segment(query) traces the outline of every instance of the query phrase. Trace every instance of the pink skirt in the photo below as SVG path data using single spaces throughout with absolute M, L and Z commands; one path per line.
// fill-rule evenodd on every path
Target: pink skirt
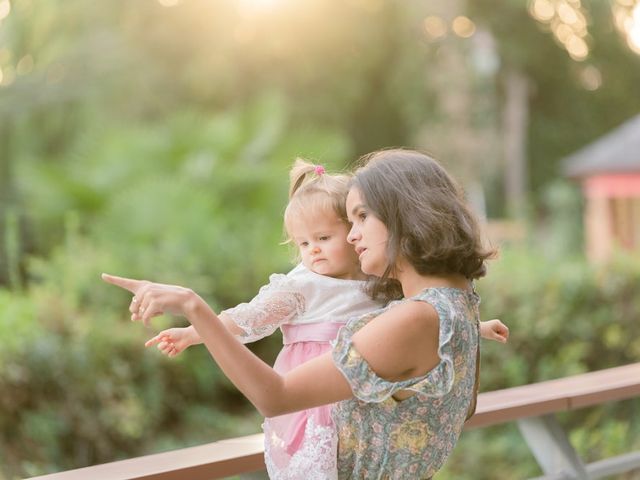
M 311 480 L 315 479 L 328 480 L 337 478 L 337 439 L 331 416 L 332 404 L 265 419 L 263 426 L 265 434 L 265 460 L 270 479 L 277 480 L 300 479 Z M 277 357 L 274 368 L 279 374 L 284 374 L 311 359 L 330 351 L 331 347 L 329 342 L 335 338 L 342 324 L 336 323 L 319 323 L 321 324 L 282 325 L 284 347 Z

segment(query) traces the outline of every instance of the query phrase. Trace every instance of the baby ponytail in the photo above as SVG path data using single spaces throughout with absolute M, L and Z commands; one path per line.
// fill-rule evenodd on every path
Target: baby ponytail
M 322 165 L 314 164 L 298 157 L 294 162 L 289 173 L 290 184 L 289 191 L 289 201 L 284 214 L 285 228 L 288 232 L 291 220 L 319 213 L 333 212 L 341 221 L 348 222 L 345 207 L 346 198 L 349 186 L 350 175 L 327 173 Z
M 300 158 L 297 157 L 289 173 L 290 182 L 289 195 L 289 200 L 295 194 L 310 176 L 311 174 L 316 172 L 317 166 Z

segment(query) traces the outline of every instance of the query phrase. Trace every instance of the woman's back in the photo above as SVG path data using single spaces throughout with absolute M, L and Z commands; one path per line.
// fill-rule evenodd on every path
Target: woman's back
M 400 302 L 350 323 L 342 329 L 335 343 L 333 353 L 335 363 L 351 385 L 355 398 L 340 402 L 334 411 L 334 420 L 338 429 L 339 443 L 338 466 L 340 478 L 429 478 L 441 467 L 458 439 L 473 399 L 476 374 L 476 354 L 478 346 L 478 311 L 479 297 L 462 289 L 438 287 L 426 289 L 406 301 L 421 301 L 429 303 L 437 312 L 439 319 L 439 343 L 438 352 L 440 359 L 438 365 L 424 376 L 398 382 L 387 381 L 377 376 L 353 346 L 351 339 L 352 335 L 384 311 L 391 309 Z M 401 391 L 416 392 L 410 397 L 400 402 L 393 395 Z

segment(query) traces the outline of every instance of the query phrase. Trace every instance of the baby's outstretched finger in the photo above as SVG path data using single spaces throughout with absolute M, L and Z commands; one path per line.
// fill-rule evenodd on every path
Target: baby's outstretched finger
M 154 337 L 145 342 L 145 347 L 149 347 L 154 345 L 160 342 L 164 337 L 162 335 L 158 335 Z

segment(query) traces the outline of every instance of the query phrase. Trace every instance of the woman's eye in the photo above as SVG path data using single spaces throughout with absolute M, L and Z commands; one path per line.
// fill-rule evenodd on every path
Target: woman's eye
M 360 212 L 358 216 L 360 220 L 362 220 L 366 219 L 367 215 L 365 212 Z

